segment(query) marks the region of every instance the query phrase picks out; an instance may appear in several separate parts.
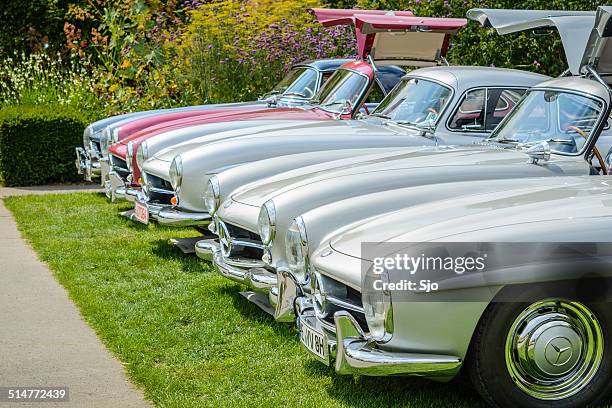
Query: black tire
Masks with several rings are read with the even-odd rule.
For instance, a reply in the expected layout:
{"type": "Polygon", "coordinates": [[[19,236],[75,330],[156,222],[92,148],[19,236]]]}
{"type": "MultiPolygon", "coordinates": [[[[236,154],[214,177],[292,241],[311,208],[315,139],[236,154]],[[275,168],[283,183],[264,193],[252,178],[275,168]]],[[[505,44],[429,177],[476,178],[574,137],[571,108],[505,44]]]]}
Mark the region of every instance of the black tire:
{"type": "MultiPolygon", "coordinates": [[[[612,304],[580,302],[596,319],[603,341],[598,349],[601,353],[599,363],[592,364],[594,375],[587,381],[579,381],[588,384],[571,395],[558,399],[541,399],[530,395],[520,387],[510,374],[511,369],[507,365],[507,360],[512,358],[506,357],[508,334],[517,327],[515,321],[520,320],[527,308],[537,308],[536,302],[529,301],[524,303],[512,302],[491,303],[482,317],[472,340],[465,364],[467,373],[476,389],[492,407],[558,407],[563,408],[592,406],[607,401],[612,391],[612,313],[612,304]]],[[[563,299],[569,302],[579,302],[574,298],[568,298],[564,292],[561,297],[550,296],[534,299],[563,299]]],[[[548,341],[540,356],[550,361],[546,351],[549,344],[553,343],[554,339],[548,341]]],[[[541,287],[538,293],[538,297],[542,295],[541,287]]]]}

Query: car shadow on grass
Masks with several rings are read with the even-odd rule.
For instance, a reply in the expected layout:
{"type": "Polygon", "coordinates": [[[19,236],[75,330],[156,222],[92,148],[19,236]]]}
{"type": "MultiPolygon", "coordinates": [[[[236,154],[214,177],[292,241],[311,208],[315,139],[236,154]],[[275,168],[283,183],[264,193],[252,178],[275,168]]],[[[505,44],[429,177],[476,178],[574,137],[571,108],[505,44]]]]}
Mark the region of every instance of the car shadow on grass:
{"type": "Polygon", "coordinates": [[[193,254],[185,254],[167,239],[160,239],[153,242],[152,254],[162,259],[177,262],[181,265],[181,271],[187,273],[211,273],[213,266],[202,261],[193,254]]]}
{"type": "MultiPolygon", "coordinates": [[[[420,403],[424,406],[457,406],[474,407],[485,406],[479,396],[466,379],[462,376],[448,383],[443,383],[412,377],[364,377],[342,376],[336,374],[333,369],[313,359],[304,364],[304,368],[312,377],[330,376],[332,383],[326,391],[331,398],[336,399],[350,406],[411,406],[420,403]]],[[[298,341],[294,325],[276,322],[273,317],[263,311],[256,305],[244,298],[239,292],[246,288],[239,284],[230,284],[219,288],[220,295],[226,295],[232,298],[233,307],[245,318],[256,323],[272,328],[274,332],[280,336],[298,341]]]]}
{"type": "Polygon", "coordinates": [[[403,406],[476,407],[485,407],[486,405],[464,375],[459,376],[448,383],[442,383],[420,378],[402,376],[382,377],[354,376],[341,376],[335,373],[333,367],[328,367],[313,359],[304,364],[305,371],[314,377],[329,376],[332,383],[327,387],[326,392],[330,397],[350,406],[403,406]]]}
{"type": "Polygon", "coordinates": [[[243,317],[252,322],[263,325],[272,329],[277,334],[286,338],[297,339],[295,331],[292,324],[282,323],[277,322],[274,317],[264,311],[240,294],[240,292],[246,290],[245,286],[235,283],[237,284],[230,284],[219,288],[219,294],[222,295],[229,296],[232,300],[232,305],[243,317]]]}

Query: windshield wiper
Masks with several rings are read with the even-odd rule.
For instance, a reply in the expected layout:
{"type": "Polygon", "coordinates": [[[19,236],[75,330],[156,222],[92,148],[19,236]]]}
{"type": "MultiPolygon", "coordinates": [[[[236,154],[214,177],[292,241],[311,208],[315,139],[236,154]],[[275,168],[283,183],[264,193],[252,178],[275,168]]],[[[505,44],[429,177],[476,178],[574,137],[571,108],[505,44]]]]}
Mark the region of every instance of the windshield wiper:
{"type": "Polygon", "coordinates": [[[331,101],[333,102],[329,102],[323,105],[323,106],[327,106],[326,107],[340,104],[344,104],[346,102],[344,101],[331,101]]]}
{"type": "Polygon", "coordinates": [[[379,117],[385,119],[393,119],[390,116],[382,114],[383,113],[377,113],[375,112],[370,115],[372,116],[379,117]]]}
{"type": "Polygon", "coordinates": [[[435,129],[433,125],[420,125],[416,123],[409,121],[395,121],[391,120],[393,121],[387,123],[393,123],[399,126],[406,127],[410,129],[418,131],[420,136],[430,139],[435,138],[435,129]]]}
{"type": "Polygon", "coordinates": [[[396,121],[398,120],[392,122],[398,125],[409,126],[407,127],[415,128],[418,130],[423,130],[425,129],[418,124],[414,122],[408,121],[396,121]]]}
{"type": "Polygon", "coordinates": [[[488,141],[493,142],[494,142],[502,144],[515,144],[522,143],[522,141],[517,139],[503,138],[505,139],[491,139],[488,141]]]}

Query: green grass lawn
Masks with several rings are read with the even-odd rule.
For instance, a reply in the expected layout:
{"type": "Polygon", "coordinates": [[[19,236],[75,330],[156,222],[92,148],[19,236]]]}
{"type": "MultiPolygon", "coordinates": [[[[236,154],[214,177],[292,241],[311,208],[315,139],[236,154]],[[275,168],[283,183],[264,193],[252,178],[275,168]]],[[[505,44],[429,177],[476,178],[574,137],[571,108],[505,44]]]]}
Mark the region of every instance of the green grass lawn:
{"type": "Polygon", "coordinates": [[[444,384],[409,378],[341,377],[309,356],[300,347],[295,326],[279,324],[238,294],[242,287],[219,276],[212,267],[193,256],[184,256],[168,242],[171,237],[194,236],[195,232],[139,225],[119,217],[118,212],[131,206],[109,204],[102,195],[83,193],[66,195],[10,197],[4,203],[13,213],[23,234],[67,289],[86,320],[95,330],[104,343],[125,366],[130,379],[143,389],[148,399],[158,406],[296,406],[341,407],[356,406],[373,407],[388,406],[421,407],[475,406],[481,404],[478,395],[462,381],[444,384]]]}

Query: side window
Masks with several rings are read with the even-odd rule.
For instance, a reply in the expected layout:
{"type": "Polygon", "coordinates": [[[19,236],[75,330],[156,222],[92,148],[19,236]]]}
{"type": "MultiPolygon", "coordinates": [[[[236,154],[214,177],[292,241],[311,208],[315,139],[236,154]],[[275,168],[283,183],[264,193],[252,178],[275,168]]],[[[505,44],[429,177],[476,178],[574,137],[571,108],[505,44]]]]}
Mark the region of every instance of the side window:
{"type": "Polygon", "coordinates": [[[508,89],[504,90],[500,89],[488,89],[488,103],[485,130],[490,132],[494,130],[501,121],[504,118],[509,114],[527,90],[525,89],[508,89]]]}
{"type": "Polygon", "coordinates": [[[463,100],[460,104],[450,123],[450,128],[456,130],[466,130],[483,131],[485,127],[485,109],[486,89],[471,90],[465,95],[463,100]]]}
{"type": "Polygon", "coordinates": [[[494,130],[501,121],[514,107],[525,91],[525,89],[511,89],[489,88],[487,89],[478,89],[467,92],[450,122],[449,128],[453,130],[487,132],[494,130]]]}
{"type": "Polygon", "coordinates": [[[369,94],[367,98],[366,99],[365,103],[378,104],[384,99],[385,95],[383,91],[379,85],[378,82],[375,81],[369,94]]]}

